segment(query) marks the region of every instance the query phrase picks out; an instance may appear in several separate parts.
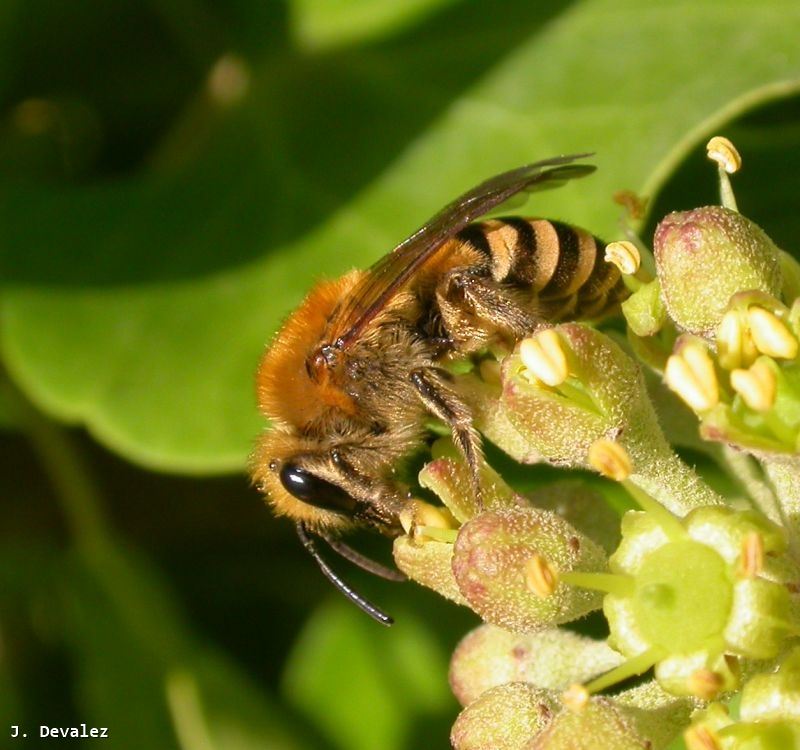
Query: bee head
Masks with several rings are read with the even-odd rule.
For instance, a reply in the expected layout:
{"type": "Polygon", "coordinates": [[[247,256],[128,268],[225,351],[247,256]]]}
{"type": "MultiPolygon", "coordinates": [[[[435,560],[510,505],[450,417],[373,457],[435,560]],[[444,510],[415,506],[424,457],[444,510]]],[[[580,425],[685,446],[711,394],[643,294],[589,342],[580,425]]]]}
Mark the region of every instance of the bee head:
{"type": "Polygon", "coordinates": [[[252,459],[253,475],[256,484],[266,495],[276,514],[287,516],[311,529],[338,531],[349,529],[356,525],[357,501],[345,488],[326,451],[321,453],[311,442],[274,428],[262,436],[252,459]]]}

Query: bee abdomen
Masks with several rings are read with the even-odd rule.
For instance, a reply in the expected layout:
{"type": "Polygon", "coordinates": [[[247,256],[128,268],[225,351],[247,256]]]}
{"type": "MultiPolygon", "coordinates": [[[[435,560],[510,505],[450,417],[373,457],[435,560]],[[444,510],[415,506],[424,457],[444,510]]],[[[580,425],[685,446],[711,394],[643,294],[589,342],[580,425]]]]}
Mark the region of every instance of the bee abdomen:
{"type": "Polygon", "coordinates": [[[618,268],[604,260],[605,243],[585,230],[557,221],[511,217],[491,220],[472,224],[458,235],[458,239],[469,244],[486,255],[492,276],[497,281],[511,284],[531,291],[549,319],[555,320],[568,317],[595,317],[601,315],[628,295],[618,268]]]}

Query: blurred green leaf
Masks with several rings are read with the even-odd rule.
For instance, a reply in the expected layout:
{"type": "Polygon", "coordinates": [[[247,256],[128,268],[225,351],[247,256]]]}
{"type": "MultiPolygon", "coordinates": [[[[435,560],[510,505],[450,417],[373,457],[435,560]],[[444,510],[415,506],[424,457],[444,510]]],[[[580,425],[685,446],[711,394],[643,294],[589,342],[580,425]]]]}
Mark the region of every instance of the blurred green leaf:
{"type": "Polygon", "coordinates": [[[349,42],[377,37],[403,27],[436,10],[441,6],[455,0],[293,0],[292,7],[293,32],[300,47],[309,50],[315,50],[349,42]]]}
{"type": "Polygon", "coordinates": [[[544,5],[518,1],[495,7],[491,16],[469,2],[447,7],[417,23],[412,32],[365,48],[349,47],[324,55],[275,52],[267,61],[245,60],[238,72],[249,88],[239,106],[227,106],[204,89],[153,158],[151,169],[114,183],[73,187],[6,183],[0,213],[4,313],[0,330],[0,350],[15,380],[43,409],[62,419],[83,424],[118,453],[156,468],[198,473],[240,469],[261,422],[253,405],[252,372],[265,342],[315,277],[369,264],[460,191],[494,171],[561,152],[597,150],[600,170],[592,179],[537,198],[527,212],[565,218],[613,236],[617,211],[609,197],[620,187],[655,191],[690,148],[726,120],[757,104],[798,91],[800,6],[772,0],[760,4],[715,2],[642,4],[631,0],[598,0],[544,5]]]}
{"type": "Polygon", "coordinates": [[[278,750],[295,750],[306,746],[272,700],[234,664],[195,635],[182,621],[162,583],[145,562],[134,555],[102,544],[80,559],[76,557],[64,571],[64,631],[73,656],[78,688],[78,702],[87,723],[108,727],[116,748],[138,750],[145,747],[187,750],[252,750],[269,747],[278,750]]]}
{"type": "Polygon", "coordinates": [[[17,421],[12,402],[8,393],[5,389],[0,388],[0,429],[13,429],[17,426],[17,421]]]}
{"type": "Polygon", "coordinates": [[[12,725],[19,726],[22,721],[21,703],[18,698],[10,671],[7,654],[2,632],[0,630],[0,644],[3,648],[0,652],[0,726],[7,732],[12,725]]]}
{"type": "Polygon", "coordinates": [[[283,685],[288,700],[307,716],[335,746],[344,750],[395,750],[405,747],[419,747],[426,744],[412,734],[415,722],[452,704],[454,715],[456,708],[447,685],[447,656],[424,625],[409,612],[404,611],[390,631],[378,626],[349,603],[337,599],[326,603],[317,610],[296,642],[287,664],[283,685]]]}

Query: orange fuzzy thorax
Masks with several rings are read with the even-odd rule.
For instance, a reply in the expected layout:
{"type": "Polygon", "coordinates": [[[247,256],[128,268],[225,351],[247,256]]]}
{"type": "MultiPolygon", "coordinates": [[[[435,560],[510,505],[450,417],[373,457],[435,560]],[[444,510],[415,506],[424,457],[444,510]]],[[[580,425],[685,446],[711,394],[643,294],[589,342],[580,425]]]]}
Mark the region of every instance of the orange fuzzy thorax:
{"type": "Polygon", "coordinates": [[[310,355],[321,344],[332,313],[336,306],[355,284],[364,272],[353,271],[339,279],[319,283],[285,322],[262,359],[257,372],[256,382],[258,403],[262,412],[279,426],[299,428],[318,420],[326,410],[337,409],[351,415],[356,408],[352,400],[333,382],[330,374],[323,369],[316,381],[309,377],[306,363],[310,355]]]}

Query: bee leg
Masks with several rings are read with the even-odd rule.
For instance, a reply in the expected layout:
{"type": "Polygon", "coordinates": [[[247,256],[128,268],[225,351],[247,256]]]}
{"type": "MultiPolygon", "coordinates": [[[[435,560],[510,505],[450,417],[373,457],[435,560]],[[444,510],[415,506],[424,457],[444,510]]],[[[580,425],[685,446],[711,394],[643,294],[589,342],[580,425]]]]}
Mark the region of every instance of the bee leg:
{"type": "Polygon", "coordinates": [[[397,487],[390,483],[367,477],[356,469],[344,456],[341,450],[335,449],[330,452],[330,458],[339,476],[339,483],[358,503],[354,516],[357,521],[365,523],[388,535],[395,535],[402,532],[398,515],[404,506],[404,502],[399,493],[397,487]]]}
{"type": "Polygon", "coordinates": [[[471,269],[455,269],[447,275],[437,291],[446,329],[457,328],[459,324],[460,311],[465,308],[493,329],[510,335],[513,339],[519,339],[533,332],[541,325],[542,319],[537,313],[532,302],[513,290],[483,274],[477,274],[471,269]]]}
{"type": "Polygon", "coordinates": [[[479,471],[482,459],[481,440],[479,434],[472,424],[472,416],[468,407],[446,381],[446,374],[434,368],[420,368],[412,371],[409,377],[427,410],[446,423],[451,429],[453,441],[464,457],[470,470],[472,487],[478,506],[482,508],[480,477],[479,471]]]}

